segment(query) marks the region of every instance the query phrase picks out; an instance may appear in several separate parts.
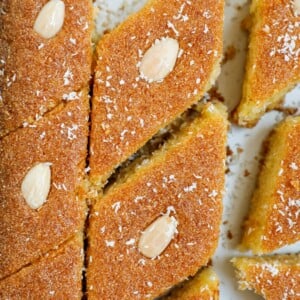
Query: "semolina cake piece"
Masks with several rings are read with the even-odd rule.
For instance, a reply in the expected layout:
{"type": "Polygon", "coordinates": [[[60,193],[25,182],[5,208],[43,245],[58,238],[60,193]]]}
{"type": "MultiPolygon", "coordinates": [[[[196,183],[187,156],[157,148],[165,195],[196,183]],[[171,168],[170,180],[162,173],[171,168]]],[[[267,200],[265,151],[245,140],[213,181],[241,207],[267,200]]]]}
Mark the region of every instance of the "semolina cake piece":
{"type": "MultiPolygon", "coordinates": [[[[70,100],[78,98],[77,92],[88,86],[91,72],[91,63],[92,5],[92,0],[83,0],[79,1],[73,0],[25,0],[21,1],[15,0],[0,1],[0,137],[20,127],[27,122],[31,123],[60,103],[65,100],[70,100]],[[62,27],[55,36],[50,37],[43,35],[36,30],[36,22],[45,5],[49,5],[50,1],[52,9],[47,9],[47,17],[42,14],[42,23],[50,19],[52,24],[59,24],[59,20],[63,22],[62,27]]],[[[51,26],[46,27],[50,33],[51,26]]]]}
{"type": "Polygon", "coordinates": [[[102,38],[97,47],[97,64],[96,68],[92,104],[92,114],[91,139],[90,154],[91,180],[94,185],[101,188],[116,167],[127,159],[146,143],[152,136],[182,113],[194,103],[201,99],[205,92],[211,87],[219,73],[222,54],[222,42],[224,1],[217,0],[199,1],[173,0],[169,1],[159,0],[150,0],[139,12],[131,16],[117,28],[102,38]]]}
{"type": "Polygon", "coordinates": [[[201,266],[205,266],[217,247],[222,211],[222,199],[224,190],[225,152],[228,122],[224,107],[220,104],[214,105],[210,103],[205,106],[201,114],[191,123],[183,127],[179,133],[134,170],[130,169],[127,175],[120,179],[100,198],[91,211],[88,230],[87,269],[87,291],[89,299],[143,299],[157,297],[176,284],[195,274],[201,266]]]}
{"type": "Polygon", "coordinates": [[[266,257],[241,257],[232,259],[232,263],[236,269],[236,274],[238,281],[240,290],[252,290],[256,293],[262,296],[267,300],[296,300],[300,298],[300,254],[295,254],[293,255],[277,255],[266,257]]]}
{"type": "Polygon", "coordinates": [[[198,273],[193,278],[189,280],[181,286],[175,287],[167,297],[163,298],[165,300],[219,300],[219,280],[216,274],[213,270],[211,266],[202,270],[198,273]]]}
{"type": "Polygon", "coordinates": [[[88,122],[88,100],[87,91],[81,91],[79,100],[69,102],[65,105],[59,106],[44,118],[25,128],[19,129],[0,140],[0,214],[1,218],[0,227],[0,279],[6,277],[32,262],[50,250],[67,240],[77,232],[83,230],[86,207],[80,186],[84,171],[87,148],[88,122]]]}
{"type": "Polygon", "coordinates": [[[0,281],[0,299],[7,299],[76,299],[80,300],[82,296],[82,284],[83,252],[83,238],[81,234],[78,234],[69,241],[62,245],[57,249],[48,253],[44,256],[23,268],[23,269],[12,275],[0,281]]]}
{"type": "Polygon", "coordinates": [[[300,31],[300,8],[299,1],[287,0],[252,0],[251,11],[252,20],[248,56],[246,66],[246,72],[244,82],[242,99],[235,112],[234,117],[237,123],[242,126],[250,127],[254,126],[266,111],[278,107],[286,93],[292,89],[296,84],[300,82],[300,51],[299,53],[300,41],[299,37],[300,31]]]}
{"type": "Polygon", "coordinates": [[[256,254],[268,253],[282,247],[296,242],[300,240],[300,217],[299,213],[300,203],[300,154],[299,150],[300,132],[300,116],[296,117],[289,117],[277,126],[269,138],[268,143],[268,149],[266,155],[258,181],[258,185],[254,194],[251,205],[249,214],[244,225],[244,233],[241,245],[241,249],[250,249],[256,254]]]}

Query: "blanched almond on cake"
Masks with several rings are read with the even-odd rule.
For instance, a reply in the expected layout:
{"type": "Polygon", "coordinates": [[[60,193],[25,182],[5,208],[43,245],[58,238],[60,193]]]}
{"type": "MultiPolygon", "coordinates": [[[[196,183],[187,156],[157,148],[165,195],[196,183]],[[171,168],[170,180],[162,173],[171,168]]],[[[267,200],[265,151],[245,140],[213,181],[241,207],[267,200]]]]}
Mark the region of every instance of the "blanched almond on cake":
{"type": "Polygon", "coordinates": [[[294,0],[292,1],[292,5],[293,11],[295,16],[299,16],[300,14],[300,0],[294,0]]]}
{"type": "Polygon", "coordinates": [[[45,39],[49,39],[55,36],[61,29],[64,23],[65,13],[65,5],[63,1],[59,0],[51,0],[44,5],[39,14],[35,22],[34,26],[34,30],[45,39]]]}
{"type": "Polygon", "coordinates": [[[159,40],[156,40],[154,44],[146,51],[141,62],[140,69],[141,76],[150,82],[163,80],[174,68],[177,58],[179,49],[179,45],[177,40],[170,38],[163,38],[159,40]]]}
{"type": "Polygon", "coordinates": [[[41,207],[46,201],[49,193],[51,180],[51,174],[50,163],[39,163],[30,169],[24,178],[22,184],[21,188],[22,194],[26,201],[29,207],[33,209],[37,209],[41,207]]]}
{"type": "Polygon", "coordinates": [[[164,215],[157,219],[146,228],[142,234],[138,245],[139,251],[145,256],[149,258],[154,258],[160,255],[164,251],[171,241],[177,231],[177,227],[178,223],[176,219],[172,216],[164,215]]]}

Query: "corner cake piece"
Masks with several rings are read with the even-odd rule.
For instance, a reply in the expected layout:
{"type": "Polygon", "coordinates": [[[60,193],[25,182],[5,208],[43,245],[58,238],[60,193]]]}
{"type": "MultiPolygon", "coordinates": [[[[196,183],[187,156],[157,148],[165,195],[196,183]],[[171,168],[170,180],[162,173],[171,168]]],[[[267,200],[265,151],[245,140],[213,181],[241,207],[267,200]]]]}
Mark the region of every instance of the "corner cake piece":
{"type": "MultiPolygon", "coordinates": [[[[35,23],[43,8],[50,1],[42,0],[25,0],[21,1],[13,0],[11,1],[0,1],[0,137],[20,127],[27,122],[31,123],[48,111],[52,109],[64,100],[74,100],[81,89],[88,87],[91,71],[91,62],[92,54],[91,44],[92,22],[92,0],[67,0],[61,1],[64,12],[63,25],[57,34],[50,38],[46,38],[35,30],[35,23]]],[[[52,25],[58,22],[57,17],[63,15],[57,13],[50,19],[52,25]]],[[[46,29],[52,26],[44,26],[46,29]]],[[[48,10],[48,17],[51,11],[48,10]]],[[[44,18],[45,23],[48,18],[44,18]]]]}
{"type": "Polygon", "coordinates": [[[93,208],[90,215],[88,233],[89,246],[87,252],[88,265],[87,272],[87,289],[89,299],[144,299],[158,296],[176,284],[195,274],[201,266],[205,266],[217,247],[222,210],[222,199],[224,190],[225,158],[225,150],[228,122],[224,107],[220,104],[214,105],[210,103],[205,106],[201,114],[190,124],[183,127],[178,134],[139,166],[121,178],[100,198],[93,208]]]}
{"type": "Polygon", "coordinates": [[[202,270],[191,279],[185,283],[181,286],[175,287],[173,291],[171,291],[170,295],[162,299],[167,300],[219,300],[219,281],[216,274],[211,267],[209,267],[203,270],[202,270]]]}
{"type": "Polygon", "coordinates": [[[88,126],[88,97],[86,91],[81,91],[79,99],[58,107],[44,118],[25,128],[19,129],[0,140],[0,214],[1,218],[0,227],[0,279],[14,273],[57,246],[69,239],[77,232],[83,230],[86,206],[80,186],[85,166],[86,157],[88,126]]]}
{"type": "Polygon", "coordinates": [[[241,245],[241,249],[250,249],[256,254],[268,253],[286,245],[294,243],[300,240],[300,216],[299,212],[300,204],[300,154],[299,150],[300,130],[300,117],[289,117],[277,126],[268,141],[268,149],[258,181],[258,185],[254,194],[249,215],[245,223],[245,227],[243,239],[241,245]]]}
{"type": "Polygon", "coordinates": [[[0,298],[5,299],[81,299],[82,295],[82,286],[83,250],[83,236],[79,234],[73,238],[73,239],[62,245],[59,249],[52,251],[31,264],[25,267],[20,271],[0,281],[0,298]]]}
{"type": "Polygon", "coordinates": [[[95,79],[92,103],[92,118],[90,157],[91,177],[92,183],[101,188],[117,166],[127,159],[146,143],[150,138],[201,98],[214,82],[219,73],[222,54],[222,41],[224,1],[215,0],[203,1],[153,0],[148,2],[144,8],[130,17],[112,32],[104,36],[97,45],[97,65],[95,71],[95,79]]]}
{"type": "Polygon", "coordinates": [[[239,289],[244,290],[249,289],[262,296],[267,300],[295,300],[300,299],[300,254],[295,254],[293,255],[276,255],[268,257],[241,257],[232,259],[233,264],[237,270],[236,275],[239,282],[239,289]]]}
{"type": "Polygon", "coordinates": [[[296,84],[300,82],[300,67],[299,52],[300,42],[299,38],[300,30],[300,8],[296,1],[288,0],[253,0],[251,8],[252,22],[248,56],[246,66],[246,74],[244,82],[242,99],[235,113],[234,117],[238,124],[242,126],[250,127],[254,126],[265,112],[278,106],[286,93],[292,89],[296,84]]]}

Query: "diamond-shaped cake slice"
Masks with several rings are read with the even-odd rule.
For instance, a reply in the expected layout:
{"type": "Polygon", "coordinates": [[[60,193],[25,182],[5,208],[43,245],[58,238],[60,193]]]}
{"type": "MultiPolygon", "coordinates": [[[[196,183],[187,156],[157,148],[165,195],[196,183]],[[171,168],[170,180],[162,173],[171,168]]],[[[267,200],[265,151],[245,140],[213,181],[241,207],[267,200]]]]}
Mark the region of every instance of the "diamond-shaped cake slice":
{"type": "Polygon", "coordinates": [[[97,57],[92,104],[92,115],[90,156],[91,178],[92,182],[99,187],[103,186],[116,167],[126,160],[147,142],[152,136],[182,113],[194,103],[198,101],[212,85],[219,73],[222,54],[223,9],[225,1],[213,0],[208,1],[162,0],[153,0],[148,2],[144,8],[130,17],[112,32],[104,36],[97,46],[97,57]]]}
{"type": "Polygon", "coordinates": [[[5,299],[81,299],[82,293],[82,280],[83,258],[83,238],[81,234],[78,234],[70,240],[62,245],[56,250],[49,252],[44,256],[33,262],[16,273],[0,281],[0,298],[5,299]]]}
{"type": "Polygon", "coordinates": [[[89,299],[136,299],[159,296],[171,287],[197,272],[200,267],[205,266],[217,247],[222,210],[222,202],[224,187],[227,126],[228,128],[227,115],[222,104],[205,104],[200,116],[184,127],[160,149],[133,170],[129,169],[129,173],[118,181],[100,197],[91,212],[88,231],[89,246],[87,252],[88,265],[87,274],[87,287],[89,299]]]}
{"type": "Polygon", "coordinates": [[[293,255],[278,255],[267,257],[244,257],[234,258],[232,262],[236,269],[236,274],[238,281],[240,290],[252,290],[256,293],[262,296],[267,300],[281,300],[285,299],[290,300],[297,300],[300,296],[300,256],[298,253],[293,255]]]}
{"type": "MultiPolygon", "coordinates": [[[[34,25],[43,8],[49,1],[27,1],[0,1],[0,8],[0,119],[0,137],[23,126],[23,124],[32,123],[64,101],[76,99],[76,93],[83,89],[88,87],[91,71],[92,50],[91,45],[92,23],[92,4],[90,0],[77,0],[51,1],[57,3],[62,1],[64,9],[64,15],[57,12],[48,18],[51,22],[52,26],[59,21],[63,21],[62,27],[56,35],[50,38],[46,38],[37,32],[34,25]],[[61,20],[55,18],[65,15],[61,20]]],[[[52,27],[46,23],[41,26],[46,30],[52,27]]],[[[48,9],[48,14],[52,13],[48,9]]]]}
{"type": "Polygon", "coordinates": [[[282,247],[296,242],[300,240],[300,154],[299,150],[300,130],[300,117],[289,117],[277,126],[269,138],[267,152],[258,181],[258,185],[253,197],[249,214],[245,222],[243,239],[240,246],[245,249],[250,249],[257,254],[268,253],[282,247]]]}
{"type": "Polygon", "coordinates": [[[0,213],[1,217],[0,228],[0,278],[6,277],[32,262],[58,245],[67,240],[78,231],[83,231],[86,207],[80,187],[86,160],[88,127],[88,98],[86,90],[77,94],[78,99],[59,106],[44,118],[24,128],[19,129],[0,140],[0,187],[0,213]]]}
{"type": "Polygon", "coordinates": [[[300,33],[300,12],[298,11],[296,1],[288,0],[253,0],[251,8],[252,21],[248,57],[246,67],[246,72],[243,89],[243,94],[241,102],[237,108],[234,116],[238,124],[242,126],[250,127],[254,126],[265,112],[278,106],[287,92],[291,90],[296,84],[300,82],[300,41],[299,37],[300,33]]]}

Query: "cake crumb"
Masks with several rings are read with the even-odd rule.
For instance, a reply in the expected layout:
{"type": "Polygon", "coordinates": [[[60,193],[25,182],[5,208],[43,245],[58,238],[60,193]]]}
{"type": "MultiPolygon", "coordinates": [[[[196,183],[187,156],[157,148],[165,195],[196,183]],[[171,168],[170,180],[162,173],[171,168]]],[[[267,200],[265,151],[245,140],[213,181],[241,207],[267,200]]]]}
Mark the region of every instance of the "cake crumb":
{"type": "Polygon", "coordinates": [[[235,58],[237,50],[236,49],[234,45],[230,45],[230,47],[229,45],[225,51],[223,61],[222,63],[224,64],[231,60],[233,60],[235,58]]]}
{"type": "Polygon", "coordinates": [[[233,239],[233,235],[231,231],[229,229],[227,232],[227,237],[230,241],[231,240],[233,239]]]}

